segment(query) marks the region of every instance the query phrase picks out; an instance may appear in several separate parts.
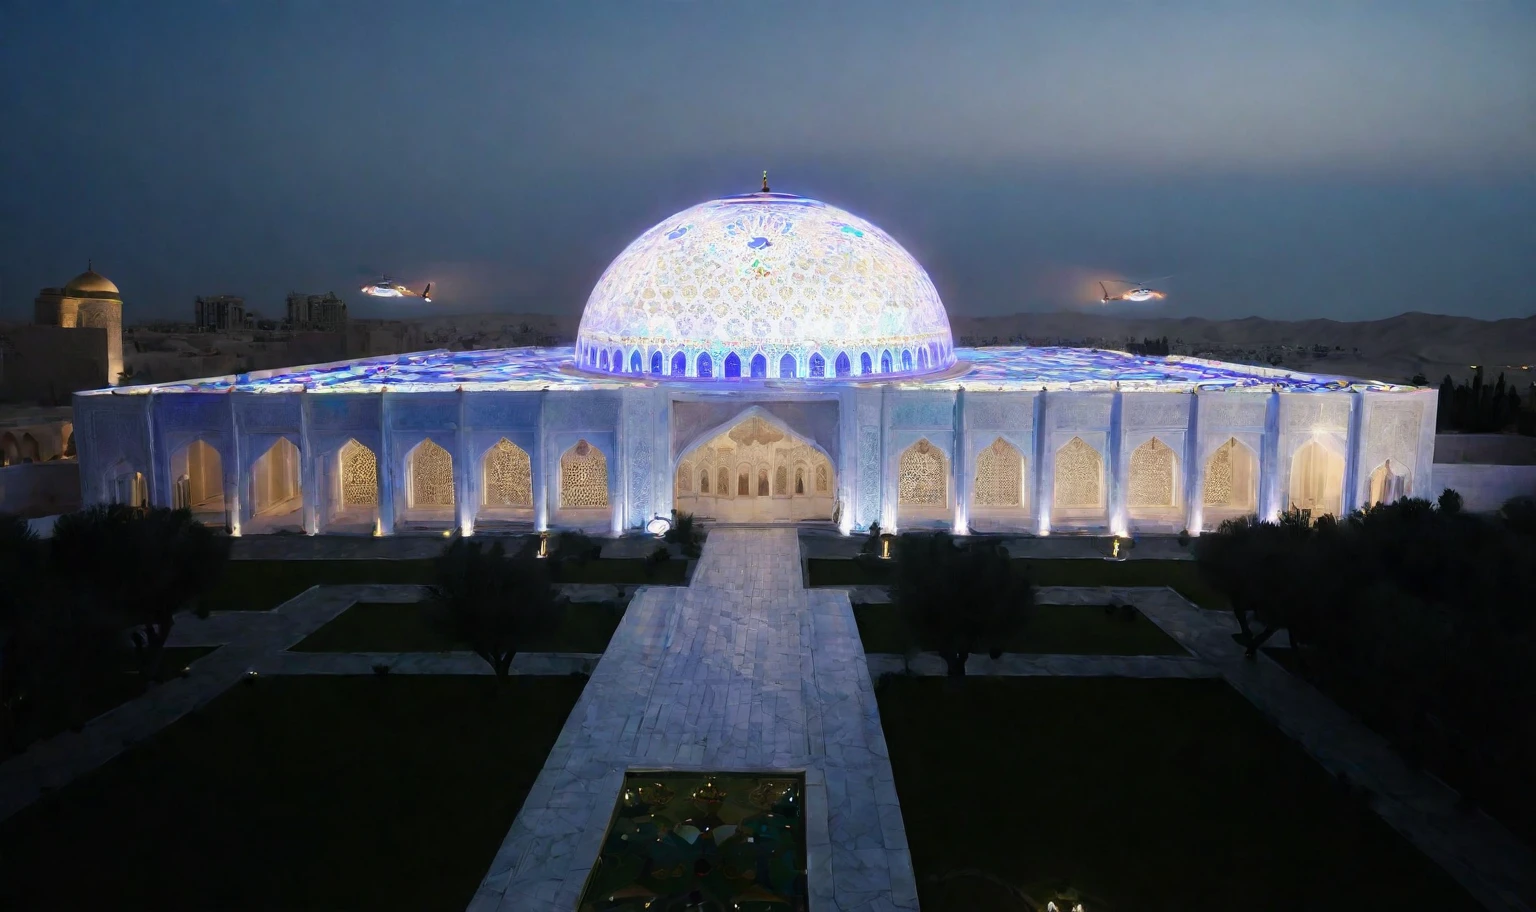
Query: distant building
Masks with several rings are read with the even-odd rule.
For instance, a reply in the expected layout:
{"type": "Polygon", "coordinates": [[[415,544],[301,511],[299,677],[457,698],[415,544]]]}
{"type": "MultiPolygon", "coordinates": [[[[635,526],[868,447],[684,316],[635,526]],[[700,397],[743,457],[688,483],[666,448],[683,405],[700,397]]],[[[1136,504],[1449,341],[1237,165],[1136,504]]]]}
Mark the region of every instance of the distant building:
{"type": "Polygon", "coordinates": [[[347,306],[332,291],[324,295],[310,295],[291,293],[287,296],[287,325],[295,330],[314,330],[332,332],[344,332],[347,325],[347,306]]]}
{"type": "Polygon", "coordinates": [[[122,301],[118,287],[88,266],[88,270],[74,278],[62,288],[43,288],[35,300],[35,324],[68,328],[101,328],[107,332],[107,384],[116,385],[123,370],[122,337],[122,301]]]}
{"type": "Polygon", "coordinates": [[[198,331],[215,332],[225,332],[243,329],[246,323],[244,298],[231,295],[217,295],[206,297],[196,297],[195,302],[195,325],[198,331]]]}

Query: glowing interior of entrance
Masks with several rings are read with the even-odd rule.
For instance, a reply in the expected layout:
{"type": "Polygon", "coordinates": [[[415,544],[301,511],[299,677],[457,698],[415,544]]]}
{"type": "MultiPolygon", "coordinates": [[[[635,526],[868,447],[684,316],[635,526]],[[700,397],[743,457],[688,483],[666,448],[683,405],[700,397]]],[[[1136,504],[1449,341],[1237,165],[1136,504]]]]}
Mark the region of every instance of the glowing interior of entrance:
{"type": "Polygon", "coordinates": [[[806,440],[761,417],[753,415],[725,432],[692,448],[680,460],[674,476],[674,500],[679,510],[723,522],[790,522],[832,519],[835,484],[833,468],[829,458],[806,440]]]}

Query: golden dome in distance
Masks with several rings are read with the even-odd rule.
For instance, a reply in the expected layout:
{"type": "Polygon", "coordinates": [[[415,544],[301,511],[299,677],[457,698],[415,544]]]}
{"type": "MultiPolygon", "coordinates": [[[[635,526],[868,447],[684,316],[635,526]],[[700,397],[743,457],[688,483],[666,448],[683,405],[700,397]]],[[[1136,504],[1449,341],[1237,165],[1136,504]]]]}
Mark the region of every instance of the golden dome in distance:
{"type": "Polygon", "coordinates": [[[64,290],[68,293],[76,293],[82,296],[100,295],[119,296],[119,289],[114,283],[94,271],[88,263],[88,269],[68,282],[64,290]]]}

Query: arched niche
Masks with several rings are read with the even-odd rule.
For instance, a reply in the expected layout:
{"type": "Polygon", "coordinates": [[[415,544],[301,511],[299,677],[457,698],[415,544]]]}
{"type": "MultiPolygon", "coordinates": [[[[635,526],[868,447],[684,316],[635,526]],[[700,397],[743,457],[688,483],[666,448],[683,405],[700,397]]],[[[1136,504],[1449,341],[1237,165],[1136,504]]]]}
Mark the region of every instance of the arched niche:
{"type": "Polygon", "coordinates": [[[1203,517],[1202,524],[1205,528],[1216,528],[1223,520],[1258,513],[1259,462],[1257,454],[1246,444],[1234,437],[1230,437],[1211,453],[1203,468],[1201,500],[1203,517]]]}
{"type": "Polygon", "coordinates": [[[1078,436],[1074,436],[1058,449],[1054,459],[1052,512],[1054,521],[1101,521],[1107,509],[1103,457],[1095,448],[1078,436]]]}
{"type": "Polygon", "coordinates": [[[1395,464],[1388,458],[1384,463],[1373,470],[1368,479],[1366,506],[1373,506],[1391,503],[1411,495],[1410,474],[1399,464],[1395,464]]]}
{"type": "Polygon", "coordinates": [[[171,474],[173,481],[172,507],[189,509],[202,523],[222,526],[225,522],[225,503],[222,459],[218,450],[200,437],[184,445],[173,452],[171,460],[171,474]]]}
{"type": "Polygon", "coordinates": [[[1154,436],[1137,446],[1130,455],[1126,484],[1126,504],[1132,516],[1168,514],[1177,511],[1180,505],[1179,462],[1176,452],[1162,440],[1154,436]]]}
{"type": "Polygon", "coordinates": [[[367,534],[375,530],[379,513],[380,498],[378,460],[373,450],[355,439],[348,439],[333,453],[325,459],[325,494],[326,504],[324,526],[326,532],[367,534]]]}
{"type": "Polygon", "coordinates": [[[251,464],[249,481],[251,526],[248,531],[259,533],[295,528],[303,530],[302,453],[293,441],[286,437],[279,437],[251,464]]]}
{"type": "Polygon", "coordinates": [[[921,438],[902,451],[897,460],[897,503],[898,525],[952,522],[950,495],[950,466],[947,454],[926,438],[921,438]]]}
{"type": "Polygon", "coordinates": [[[1026,510],[1028,502],[1026,477],[1027,460],[1019,449],[1008,441],[999,437],[977,453],[974,480],[972,487],[972,515],[979,513],[1000,513],[1026,510]]]}
{"type": "Polygon", "coordinates": [[[149,506],[149,494],[147,478],[136,467],[124,460],[120,460],[108,470],[105,480],[106,493],[110,502],[134,507],[145,508],[149,506]]]}
{"type": "Polygon", "coordinates": [[[533,509],[532,461],[529,453],[503,436],[485,451],[481,460],[481,508],[479,516],[491,519],[528,519],[533,509]]]}
{"type": "MultiPolygon", "coordinates": [[[[428,528],[451,527],[456,524],[456,508],[457,498],[454,457],[445,447],[429,437],[419,442],[406,453],[404,465],[404,483],[399,490],[403,497],[403,511],[398,518],[408,525],[428,528]]],[[[622,360],[614,362],[616,369],[622,368],[622,360]]]]}
{"type": "Polygon", "coordinates": [[[1305,511],[1315,520],[1325,515],[1342,516],[1342,502],[1345,462],[1342,455],[1330,449],[1318,440],[1312,439],[1301,445],[1292,456],[1288,487],[1288,501],[1290,509],[1305,511]]]}
{"type": "Polygon", "coordinates": [[[676,471],[673,496],[678,510],[716,521],[761,523],[830,520],[833,508],[829,479],[833,476],[830,459],[820,448],[759,409],[749,409],[731,423],[704,434],[680,455],[678,465],[692,467],[687,473],[676,471]],[[809,480],[817,471],[826,482],[818,493],[809,480]],[[790,485],[791,473],[798,468],[802,482],[797,490],[790,485]],[[695,488],[683,484],[683,479],[697,476],[702,482],[695,488]]]}
{"type": "Polygon", "coordinates": [[[601,450],[584,439],[580,439],[560,456],[559,509],[566,511],[601,511],[605,516],[609,509],[609,479],[607,458],[601,450]]]}

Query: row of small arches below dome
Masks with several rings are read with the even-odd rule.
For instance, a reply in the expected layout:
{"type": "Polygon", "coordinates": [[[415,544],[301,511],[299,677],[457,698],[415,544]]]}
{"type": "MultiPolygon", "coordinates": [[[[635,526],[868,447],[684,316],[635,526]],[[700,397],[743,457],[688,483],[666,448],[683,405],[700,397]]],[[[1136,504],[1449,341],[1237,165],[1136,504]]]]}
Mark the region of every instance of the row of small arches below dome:
{"type": "Polygon", "coordinates": [[[585,344],[577,350],[578,362],[584,369],[609,373],[714,379],[818,379],[925,373],[942,368],[953,362],[953,350],[943,343],[933,342],[923,346],[856,352],[838,351],[835,355],[814,351],[803,357],[787,352],[773,360],[760,351],[745,357],[732,351],[718,361],[709,352],[700,352],[691,357],[682,350],[667,354],[659,350],[647,353],[640,349],[606,348],[585,344]]]}

